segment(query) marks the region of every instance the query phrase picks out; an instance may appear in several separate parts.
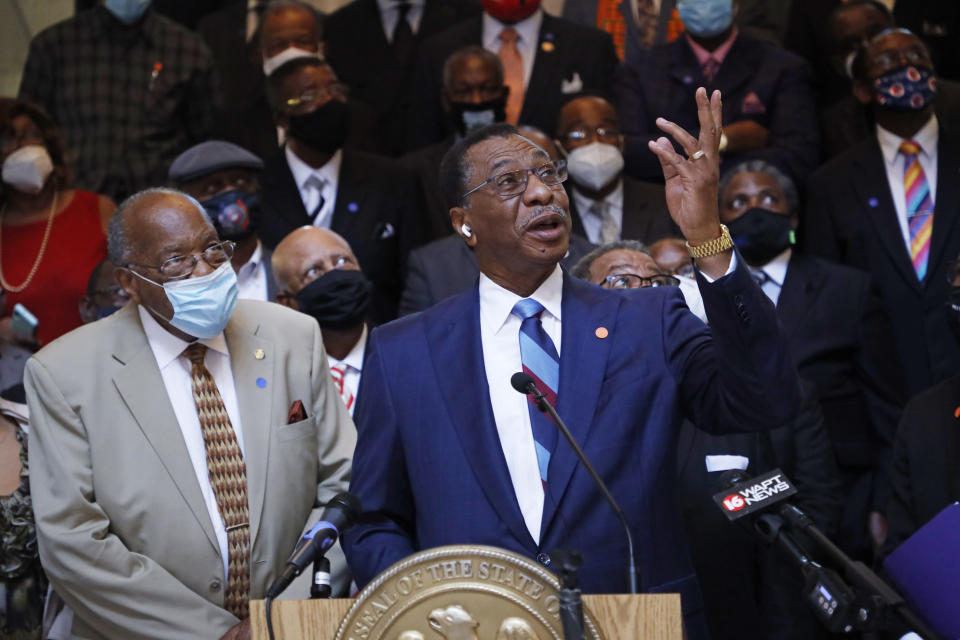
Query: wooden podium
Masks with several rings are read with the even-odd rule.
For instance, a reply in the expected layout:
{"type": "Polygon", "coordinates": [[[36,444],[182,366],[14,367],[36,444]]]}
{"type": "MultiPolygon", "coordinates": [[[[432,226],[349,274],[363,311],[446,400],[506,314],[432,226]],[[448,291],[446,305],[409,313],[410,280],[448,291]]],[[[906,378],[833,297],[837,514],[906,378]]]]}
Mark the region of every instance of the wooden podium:
{"type": "MultiPolygon", "coordinates": [[[[597,621],[606,640],[682,640],[681,604],[679,594],[644,594],[640,595],[583,595],[583,602],[597,621]]],[[[342,620],[355,601],[351,599],[333,599],[329,600],[283,600],[274,602],[272,614],[276,640],[333,640],[342,620]]],[[[264,600],[250,602],[251,623],[253,640],[268,640],[264,600]]]]}

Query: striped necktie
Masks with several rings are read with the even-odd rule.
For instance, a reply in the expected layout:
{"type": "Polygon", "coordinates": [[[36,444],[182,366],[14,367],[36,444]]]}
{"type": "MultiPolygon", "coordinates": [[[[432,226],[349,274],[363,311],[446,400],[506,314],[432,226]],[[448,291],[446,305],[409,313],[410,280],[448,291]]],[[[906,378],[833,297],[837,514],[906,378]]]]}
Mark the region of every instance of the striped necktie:
{"type": "Polygon", "coordinates": [[[925,173],[919,161],[920,146],[915,141],[903,141],[898,149],[904,157],[904,187],[906,210],[910,239],[910,255],[918,280],[923,281],[927,270],[933,220],[934,204],[925,173]]]}
{"type": "MultiPolygon", "coordinates": [[[[540,317],[544,307],[538,302],[532,299],[522,299],[515,304],[511,312],[522,320],[519,336],[522,370],[533,378],[538,389],[545,395],[546,399],[552,406],[556,407],[559,376],[559,357],[553,342],[543,328],[540,317]]],[[[556,426],[538,409],[532,396],[528,396],[530,404],[528,405],[541,480],[545,490],[550,458],[557,440],[556,426]]]]}
{"type": "Polygon", "coordinates": [[[191,385],[205,447],[209,478],[227,535],[228,549],[228,569],[227,586],[224,598],[224,608],[240,619],[247,618],[250,587],[250,539],[246,468],[238,442],[220,393],[212,376],[204,363],[207,346],[194,342],[182,352],[191,363],[191,385]]]}

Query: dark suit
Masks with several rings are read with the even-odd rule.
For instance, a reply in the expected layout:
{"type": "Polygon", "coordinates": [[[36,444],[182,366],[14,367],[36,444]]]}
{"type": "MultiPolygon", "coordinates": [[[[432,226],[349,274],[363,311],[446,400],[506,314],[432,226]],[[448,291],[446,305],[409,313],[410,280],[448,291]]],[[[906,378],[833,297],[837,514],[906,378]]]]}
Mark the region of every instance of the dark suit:
{"type": "MultiPolygon", "coordinates": [[[[375,286],[371,313],[373,320],[379,324],[394,319],[403,284],[408,252],[423,242],[425,235],[422,200],[415,176],[392,161],[366,153],[344,149],[338,182],[331,228],[346,239],[365,273],[375,286]]],[[[282,148],[269,159],[260,175],[262,198],[258,223],[259,235],[266,246],[273,248],[290,232],[297,228],[311,223],[282,148]]]]}
{"type": "Polygon", "coordinates": [[[444,154],[454,145],[454,136],[449,136],[442,141],[417,150],[407,154],[400,159],[401,164],[417,174],[424,197],[430,223],[430,234],[432,238],[441,238],[453,233],[449,215],[449,209],[446,205],[440,185],[439,176],[439,169],[444,154]]]}
{"type": "MultiPolygon", "coordinates": [[[[579,76],[583,90],[609,92],[618,60],[610,35],[602,31],[577,25],[544,13],[532,71],[524,93],[524,100],[519,119],[520,124],[532,125],[548,133],[554,131],[560,110],[566,100],[579,92],[562,93],[562,83],[573,79],[574,73],[579,76]]],[[[442,108],[442,70],[444,62],[451,53],[470,45],[482,45],[482,18],[478,16],[460,23],[423,41],[418,54],[416,86],[419,101],[415,105],[411,126],[417,148],[440,141],[451,132],[442,108]]]]}
{"type": "MultiPolygon", "coordinates": [[[[449,235],[412,251],[409,256],[406,282],[399,307],[400,316],[428,309],[443,300],[463,292],[476,285],[480,273],[475,254],[459,235],[449,235]]],[[[584,238],[572,233],[567,256],[560,264],[569,271],[584,256],[595,247],[584,238]]]]}
{"type": "MultiPolygon", "coordinates": [[[[411,147],[406,138],[406,123],[410,117],[411,99],[409,92],[416,50],[405,60],[398,57],[385,35],[380,11],[376,0],[354,0],[330,15],[324,23],[325,43],[325,55],[341,80],[350,87],[352,97],[374,107],[383,150],[390,155],[398,155],[411,147]]],[[[480,12],[479,4],[466,0],[426,0],[418,29],[414,37],[416,43],[480,12]]]]}
{"type": "Polygon", "coordinates": [[[960,397],[960,376],[954,376],[916,396],[908,403],[899,427],[895,444],[891,474],[893,489],[887,512],[889,529],[885,551],[889,553],[952,502],[960,500],[960,428],[956,413],[960,397]]]}
{"type": "MultiPolygon", "coordinates": [[[[673,222],[666,205],[664,185],[638,181],[623,175],[623,204],[621,238],[636,240],[648,245],[662,238],[678,236],[679,231],[673,222]]],[[[573,222],[573,232],[586,236],[583,228],[582,215],[577,209],[575,197],[570,193],[570,211],[573,222]]],[[[571,180],[565,185],[568,191],[577,189],[571,180]]]]}
{"type": "Polygon", "coordinates": [[[836,529],[843,497],[833,452],[815,393],[809,384],[805,384],[803,411],[792,423],[769,432],[713,435],[697,430],[690,421],[683,424],[678,439],[678,466],[681,504],[693,563],[704,595],[705,609],[712,640],[765,640],[793,638],[805,640],[816,636],[817,623],[800,596],[803,581],[797,568],[784,561],[778,548],[764,549],[752,533],[727,520],[711,497],[722,489],[720,480],[723,470],[707,471],[705,456],[738,455],[748,458],[747,474],[756,475],[779,467],[799,490],[794,503],[805,511],[822,530],[828,533],[836,529]]]}
{"type": "Polygon", "coordinates": [[[938,150],[938,176],[934,220],[927,273],[923,282],[918,282],[897,218],[878,141],[874,136],[826,164],[812,176],[807,191],[808,205],[802,225],[803,248],[808,252],[869,272],[879,292],[892,326],[908,394],[915,394],[960,370],[960,347],[948,326],[944,305],[948,286],[946,276],[947,266],[960,252],[960,227],[957,223],[960,200],[960,139],[943,127],[940,131],[938,150]]]}
{"type": "Polygon", "coordinates": [[[622,66],[617,72],[614,88],[618,103],[618,111],[625,135],[627,171],[639,179],[662,180],[662,170],[656,157],[647,147],[648,142],[663,135],[655,123],[656,117],[665,117],[691,132],[700,131],[693,91],[700,86],[721,91],[723,100],[723,123],[729,124],[745,120],[755,121],[769,130],[768,146],[758,151],[725,157],[722,168],[747,158],[764,158],[800,181],[818,165],[818,135],[814,95],[811,88],[809,68],[802,59],[784,50],[741,33],[736,38],[712,81],[705,83],[697,57],[685,38],[654,48],[642,56],[636,64],[622,66]]]}
{"type": "MultiPolygon", "coordinates": [[[[558,410],[626,513],[636,544],[641,589],[648,592],[681,592],[689,637],[705,638],[699,591],[687,554],[676,494],[676,434],[684,413],[712,432],[770,428],[794,418],[799,407],[798,383],[770,304],[742,266],[711,285],[701,280],[704,301],[714,323],[712,332],[689,312],[678,289],[669,287],[616,292],[564,276],[558,410]],[[597,338],[597,327],[609,328],[608,340],[597,338]]],[[[356,416],[358,435],[351,489],[369,510],[363,521],[346,533],[343,544],[358,584],[364,585],[389,565],[417,550],[453,543],[492,544],[548,563],[551,550],[572,547],[585,553],[579,583],[587,593],[621,593],[627,590],[626,551],[619,524],[570,447],[560,442],[551,456],[539,545],[530,535],[517,501],[495,423],[487,387],[481,342],[479,291],[475,288],[426,310],[377,329],[370,340],[370,357],[361,382],[361,396],[370,388],[356,416]]]]}

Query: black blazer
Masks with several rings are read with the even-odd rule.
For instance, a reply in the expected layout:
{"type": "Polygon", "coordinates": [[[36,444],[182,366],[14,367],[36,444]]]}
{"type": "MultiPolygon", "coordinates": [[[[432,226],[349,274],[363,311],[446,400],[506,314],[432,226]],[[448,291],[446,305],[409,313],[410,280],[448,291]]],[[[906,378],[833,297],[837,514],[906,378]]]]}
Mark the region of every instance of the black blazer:
{"type": "Polygon", "coordinates": [[[685,38],[654,48],[638,57],[636,64],[622,66],[617,72],[614,89],[618,104],[618,111],[625,135],[627,170],[636,178],[662,181],[662,170],[656,157],[647,147],[647,142],[663,135],[655,123],[657,117],[666,117],[692,133],[700,131],[694,94],[697,87],[704,86],[710,91],[719,88],[723,97],[723,123],[728,124],[745,120],[755,121],[769,130],[768,146],[758,151],[724,158],[724,167],[749,157],[765,159],[802,181],[818,164],[818,132],[814,98],[808,66],[801,58],[776,46],[739,33],[712,82],[705,83],[698,60],[685,38]]]}
{"type": "MultiPolygon", "coordinates": [[[[363,152],[344,149],[331,228],[347,240],[365,273],[374,284],[374,298],[371,311],[372,319],[379,324],[394,319],[404,280],[407,256],[411,249],[422,243],[425,233],[422,198],[414,175],[393,161],[363,152]]],[[[261,240],[272,249],[292,230],[311,223],[282,149],[267,160],[260,176],[262,197],[258,227],[261,240]]]]}
{"type": "Polygon", "coordinates": [[[903,370],[908,395],[916,394],[960,370],[960,346],[948,326],[944,304],[948,287],[946,275],[948,263],[960,253],[960,153],[960,137],[943,125],[938,146],[938,176],[933,229],[927,274],[923,282],[917,280],[897,218],[878,141],[874,136],[826,164],[811,177],[807,191],[807,208],[801,224],[802,247],[806,251],[868,272],[872,277],[890,321],[903,370]]]}
{"type": "Polygon", "coordinates": [[[406,138],[405,124],[410,117],[411,99],[409,92],[419,42],[463,20],[480,14],[480,5],[470,0],[426,0],[418,30],[413,40],[416,44],[412,55],[406,60],[398,59],[385,35],[381,15],[376,0],[354,0],[330,15],[325,22],[325,55],[341,80],[350,87],[352,97],[368,104],[374,109],[384,152],[397,156],[411,147],[406,138]]]}
{"type": "MultiPolygon", "coordinates": [[[[673,222],[666,205],[664,185],[634,180],[624,175],[623,212],[621,235],[623,239],[637,240],[649,245],[662,238],[681,235],[679,230],[673,222]]],[[[581,214],[577,209],[574,196],[569,191],[577,189],[569,180],[565,186],[569,194],[570,210],[573,222],[573,232],[585,236],[581,214]]]]}
{"type": "Polygon", "coordinates": [[[904,401],[899,360],[889,347],[892,331],[879,299],[872,289],[869,276],[863,272],[794,251],[790,260],[777,305],[778,315],[796,365],[802,377],[815,385],[823,411],[825,423],[837,453],[839,463],[846,467],[876,468],[879,458],[891,445],[904,401]]]}
{"type": "Polygon", "coordinates": [[[891,476],[893,491],[887,510],[888,534],[884,552],[889,553],[949,504],[960,499],[960,421],[957,417],[957,408],[960,403],[960,376],[954,376],[915,397],[908,403],[900,423],[894,448],[891,476]]]}
{"type": "MultiPolygon", "coordinates": [[[[399,309],[402,316],[427,309],[445,299],[460,293],[476,285],[480,273],[474,253],[459,235],[451,234],[411,252],[407,277],[399,309]]],[[[561,261],[561,265],[569,271],[581,258],[594,248],[586,239],[571,233],[568,255],[561,261]]]]}
{"type": "Polygon", "coordinates": [[[403,156],[400,160],[401,164],[417,174],[423,192],[430,223],[430,234],[432,239],[441,238],[454,232],[449,217],[449,209],[446,205],[440,185],[439,170],[442,159],[445,154],[454,144],[454,136],[449,136],[442,141],[414,151],[403,156]]]}
{"type": "MultiPolygon", "coordinates": [[[[582,91],[609,92],[618,57],[609,34],[594,28],[583,27],[544,13],[536,53],[519,120],[521,124],[533,125],[550,135],[554,132],[559,111],[568,98],[582,91]],[[575,81],[574,74],[579,77],[583,89],[563,93],[564,81],[575,81]]],[[[470,45],[482,45],[482,18],[478,16],[460,23],[423,41],[418,54],[416,85],[418,94],[410,123],[410,136],[419,148],[439,141],[452,132],[442,110],[442,67],[447,57],[457,50],[470,45]]]]}

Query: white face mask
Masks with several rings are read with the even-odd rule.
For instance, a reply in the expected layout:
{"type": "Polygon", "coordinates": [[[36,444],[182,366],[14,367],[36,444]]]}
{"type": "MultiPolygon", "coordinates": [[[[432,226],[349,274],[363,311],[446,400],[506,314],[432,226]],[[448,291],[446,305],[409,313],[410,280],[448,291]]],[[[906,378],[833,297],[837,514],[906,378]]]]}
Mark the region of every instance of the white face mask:
{"type": "Polygon", "coordinates": [[[576,148],[567,155],[567,169],[572,180],[577,184],[594,191],[600,190],[611,183],[614,179],[618,178],[624,166],[624,159],[619,149],[615,146],[599,142],[595,142],[576,148]]]}
{"type": "Polygon", "coordinates": [[[320,60],[324,59],[320,53],[292,47],[288,48],[277,54],[271,57],[263,59],[263,68],[264,76],[268,77],[275,71],[284,64],[292,60],[305,57],[314,58],[320,60]]]}
{"type": "Polygon", "coordinates": [[[47,179],[53,171],[53,163],[45,147],[41,145],[27,145],[10,154],[3,163],[2,172],[2,181],[19,191],[30,194],[36,194],[41,191],[47,179]]]}

